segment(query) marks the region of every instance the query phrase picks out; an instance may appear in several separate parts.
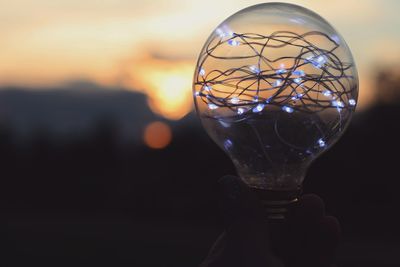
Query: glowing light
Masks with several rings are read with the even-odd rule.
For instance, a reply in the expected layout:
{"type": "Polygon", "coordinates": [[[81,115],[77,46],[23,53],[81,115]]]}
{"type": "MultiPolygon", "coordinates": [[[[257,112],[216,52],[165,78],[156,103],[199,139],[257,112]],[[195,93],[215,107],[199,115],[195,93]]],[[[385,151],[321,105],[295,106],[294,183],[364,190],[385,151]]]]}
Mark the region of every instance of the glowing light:
{"type": "Polygon", "coordinates": [[[151,148],[156,149],[160,149],[164,148],[171,142],[172,138],[172,133],[170,127],[166,124],[162,122],[158,121],[154,122],[153,122],[146,126],[143,137],[145,144],[151,148]]]}
{"type": "Polygon", "coordinates": [[[209,104],[208,105],[209,109],[214,110],[218,108],[218,106],[212,103],[211,103],[209,104]]]}
{"type": "Polygon", "coordinates": [[[326,145],[325,141],[321,138],[321,139],[318,140],[318,145],[321,147],[325,147],[326,145]]]}
{"type": "Polygon", "coordinates": [[[349,105],[354,106],[356,105],[356,101],[353,99],[349,99],[349,105]]]}
{"type": "Polygon", "coordinates": [[[223,25],[222,28],[217,28],[216,30],[216,34],[221,38],[228,37],[232,37],[234,35],[232,31],[225,25],[223,25]]]}
{"type": "Polygon", "coordinates": [[[324,96],[329,97],[332,95],[331,91],[327,90],[326,89],[323,93],[324,96]]]}
{"type": "Polygon", "coordinates": [[[240,44],[240,42],[234,39],[230,39],[228,42],[229,45],[232,46],[239,46],[240,44]]]}
{"type": "Polygon", "coordinates": [[[205,75],[205,71],[204,68],[201,68],[199,72],[200,77],[201,76],[204,76],[205,75]]]}
{"type": "Polygon", "coordinates": [[[239,99],[238,97],[233,97],[235,98],[230,99],[230,102],[233,104],[238,104],[240,100],[239,99]]]}
{"type": "Polygon", "coordinates": [[[228,139],[224,141],[224,148],[227,150],[229,150],[233,145],[232,141],[228,139]]]}
{"type": "Polygon", "coordinates": [[[298,95],[292,97],[291,99],[293,100],[297,100],[302,98],[304,96],[302,95],[304,94],[301,93],[297,94],[298,95]]]}
{"type": "Polygon", "coordinates": [[[222,29],[218,28],[216,30],[217,35],[221,37],[221,38],[225,36],[225,34],[222,29]]]}
{"type": "Polygon", "coordinates": [[[255,113],[261,112],[264,108],[266,106],[263,104],[258,104],[255,108],[254,107],[252,111],[255,113]]]}
{"type": "Polygon", "coordinates": [[[320,55],[317,59],[317,62],[321,64],[324,64],[326,62],[325,57],[321,56],[320,55]]]}
{"type": "Polygon", "coordinates": [[[336,101],[332,101],[332,105],[335,107],[339,108],[343,108],[344,107],[344,103],[338,100],[334,100],[336,101]]]}
{"type": "Polygon", "coordinates": [[[276,72],[276,74],[282,74],[286,72],[286,70],[280,69],[279,68],[276,72]]]}
{"type": "Polygon", "coordinates": [[[315,60],[315,57],[311,57],[313,56],[307,58],[307,62],[308,60],[313,66],[317,68],[321,68],[326,62],[326,58],[323,56],[322,55],[318,56],[315,60]]]}
{"type": "Polygon", "coordinates": [[[281,63],[279,68],[280,69],[276,70],[276,74],[281,74],[286,73],[285,65],[282,63],[281,63]]]}
{"type": "Polygon", "coordinates": [[[240,115],[244,113],[245,109],[244,111],[244,108],[241,108],[241,107],[237,109],[237,113],[240,115]]]}
{"type": "Polygon", "coordinates": [[[274,87],[278,87],[282,84],[282,80],[280,79],[276,80],[274,83],[274,87]]]}
{"type": "Polygon", "coordinates": [[[288,106],[284,106],[283,105],[282,110],[288,113],[293,113],[294,109],[288,106]]]}
{"type": "Polygon", "coordinates": [[[258,74],[260,73],[260,69],[258,67],[254,66],[251,66],[249,67],[252,72],[258,74]]]}
{"type": "Polygon", "coordinates": [[[298,78],[300,77],[293,79],[294,82],[298,84],[300,84],[302,82],[302,78],[298,78]]]}
{"type": "Polygon", "coordinates": [[[292,75],[300,76],[304,76],[305,74],[306,73],[302,70],[296,70],[292,72],[294,74],[292,75]]]}
{"type": "Polygon", "coordinates": [[[204,88],[203,89],[208,92],[210,92],[212,88],[211,86],[206,85],[202,87],[204,88]]]}

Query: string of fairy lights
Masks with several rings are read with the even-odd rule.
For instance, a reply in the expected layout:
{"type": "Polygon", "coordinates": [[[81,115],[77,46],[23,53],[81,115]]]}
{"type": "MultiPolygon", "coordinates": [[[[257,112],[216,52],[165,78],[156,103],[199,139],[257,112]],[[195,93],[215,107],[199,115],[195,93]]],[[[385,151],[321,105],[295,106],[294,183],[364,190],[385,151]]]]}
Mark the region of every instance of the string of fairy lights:
{"type": "Polygon", "coordinates": [[[337,52],[340,45],[336,39],[318,31],[312,31],[301,34],[288,31],[277,31],[269,35],[264,35],[253,33],[242,33],[226,32],[219,28],[208,43],[198,63],[198,72],[195,76],[195,96],[205,103],[209,110],[229,109],[234,116],[240,116],[262,112],[267,106],[276,107],[287,113],[300,112],[313,113],[333,108],[340,113],[344,109],[355,109],[356,101],[352,96],[357,89],[356,79],[351,72],[352,64],[341,61],[337,52]],[[218,60],[221,69],[207,69],[208,60],[218,60]],[[319,38],[319,43],[328,43],[329,46],[320,47],[310,40],[319,38]],[[292,52],[273,58],[272,54],[278,54],[281,49],[292,52]],[[241,53],[226,53],[226,49],[240,49],[241,53]],[[247,64],[254,61],[252,65],[247,64]]]}

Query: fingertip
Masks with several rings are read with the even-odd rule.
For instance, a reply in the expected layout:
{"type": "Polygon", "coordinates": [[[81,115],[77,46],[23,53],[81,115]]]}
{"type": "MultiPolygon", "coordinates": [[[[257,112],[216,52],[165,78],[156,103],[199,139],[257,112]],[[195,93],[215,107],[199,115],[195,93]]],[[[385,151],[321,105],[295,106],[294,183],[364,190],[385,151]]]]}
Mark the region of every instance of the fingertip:
{"type": "Polygon", "coordinates": [[[296,207],[295,206],[294,216],[297,221],[308,223],[311,222],[317,222],[322,218],[324,217],[325,213],[325,206],[323,200],[318,196],[314,194],[307,194],[300,197],[300,198],[298,203],[296,207]]]}
{"type": "Polygon", "coordinates": [[[322,199],[322,198],[315,194],[306,194],[301,197],[300,198],[299,202],[302,203],[303,207],[317,211],[321,214],[324,214],[325,212],[325,205],[323,200],[322,199]]]}

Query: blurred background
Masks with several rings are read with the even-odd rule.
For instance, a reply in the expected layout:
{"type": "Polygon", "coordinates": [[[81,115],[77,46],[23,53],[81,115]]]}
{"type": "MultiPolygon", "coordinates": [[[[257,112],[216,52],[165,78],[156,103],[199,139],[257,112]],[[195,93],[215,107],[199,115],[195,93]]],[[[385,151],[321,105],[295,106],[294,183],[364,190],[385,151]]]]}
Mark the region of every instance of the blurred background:
{"type": "MultiPolygon", "coordinates": [[[[0,0],[0,222],[1,266],[23,266],[37,264],[44,266],[198,266],[222,228],[218,212],[218,177],[235,172],[230,160],[206,135],[193,111],[191,85],[196,59],[205,40],[219,23],[238,10],[261,2],[241,0],[201,1],[165,0],[142,1],[130,0],[35,0],[0,0]]],[[[360,75],[360,96],[356,114],[348,130],[339,142],[311,166],[303,190],[316,193],[325,200],[328,212],[338,217],[342,225],[343,241],[338,251],[338,266],[400,266],[400,238],[398,153],[400,146],[400,33],[399,0],[299,1],[289,1],[312,9],[328,20],[343,36],[352,50],[360,75]]]]}

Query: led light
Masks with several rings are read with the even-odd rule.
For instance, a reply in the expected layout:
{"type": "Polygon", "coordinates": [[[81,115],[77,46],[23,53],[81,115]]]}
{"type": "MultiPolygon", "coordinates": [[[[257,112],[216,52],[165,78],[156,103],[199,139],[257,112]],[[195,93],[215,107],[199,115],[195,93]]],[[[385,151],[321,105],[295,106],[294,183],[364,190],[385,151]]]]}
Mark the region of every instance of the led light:
{"type": "Polygon", "coordinates": [[[241,107],[237,109],[237,113],[240,115],[244,113],[245,109],[244,111],[244,108],[241,108],[241,107]]]}
{"type": "Polygon", "coordinates": [[[249,67],[251,71],[257,74],[259,74],[260,73],[260,69],[258,67],[254,66],[251,66],[249,67]]]}
{"type": "Polygon", "coordinates": [[[218,108],[218,106],[212,103],[211,103],[209,104],[208,105],[209,109],[214,110],[218,108]]]}
{"type": "Polygon", "coordinates": [[[240,42],[236,40],[232,39],[231,38],[228,42],[229,45],[232,46],[239,46],[240,44],[240,42]]]}
{"type": "Polygon", "coordinates": [[[324,96],[329,97],[332,95],[331,91],[327,90],[326,89],[323,93],[324,96]]]}
{"type": "Polygon", "coordinates": [[[230,102],[233,104],[238,104],[240,100],[239,99],[238,97],[233,97],[235,98],[230,99],[230,102]]]}
{"type": "Polygon", "coordinates": [[[313,66],[317,68],[321,68],[326,62],[326,58],[323,56],[321,55],[316,58],[311,56],[306,58],[306,60],[310,62],[313,66]]]}
{"type": "Polygon", "coordinates": [[[227,150],[229,150],[233,145],[232,141],[228,139],[224,141],[224,148],[227,150]]]}
{"type": "Polygon", "coordinates": [[[282,74],[286,73],[286,70],[284,69],[278,69],[276,72],[276,74],[282,74]]]}
{"type": "Polygon", "coordinates": [[[276,80],[274,83],[274,87],[277,87],[281,85],[282,84],[282,80],[280,79],[276,80]]]}
{"type": "Polygon", "coordinates": [[[319,56],[317,59],[317,62],[321,64],[325,63],[326,61],[324,57],[323,56],[319,56]]]}
{"type": "Polygon", "coordinates": [[[321,68],[326,62],[326,61],[325,57],[321,56],[319,56],[316,61],[317,62],[313,62],[313,65],[318,68],[321,68]]]}
{"type": "Polygon", "coordinates": [[[201,68],[199,72],[200,77],[201,76],[204,76],[205,75],[205,71],[204,68],[201,68]]]}
{"type": "Polygon", "coordinates": [[[205,91],[210,92],[212,88],[211,86],[205,85],[204,84],[203,88],[205,91]]]}
{"type": "Polygon", "coordinates": [[[292,97],[291,99],[293,100],[297,100],[302,98],[304,96],[302,95],[304,94],[301,93],[297,94],[298,95],[292,97]]]}
{"type": "Polygon", "coordinates": [[[335,107],[339,108],[343,108],[344,107],[344,103],[338,100],[334,100],[336,101],[332,101],[332,105],[335,107]]]}
{"type": "Polygon", "coordinates": [[[225,36],[225,34],[222,29],[218,28],[216,30],[217,35],[221,37],[221,38],[225,36]]]}
{"type": "Polygon", "coordinates": [[[293,113],[294,109],[290,107],[286,106],[284,106],[283,105],[282,110],[288,113],[293,113]]]}
{"type": "Polygon", "coordinates": [[[296,70],[292,72],[294,76],[295,75],[300,76],[304,76],[305,74],[306,73],[302,70],[296,70]]]}
{"type": "Polygon", "coordinates": [[[233,32],[225,25],[223,25],[222,28],[217,28],[215,32],[216,32],[217,35],[221,38],[227,37],[231,37],[233,36],[233,32]]]}
{"type": "Polygon", "coordinates": [[[282,63],[281,62],[280,67],[276,72],[276,74],[281,74],[286,73],[285,65],[282,63]]]}
{"type": "Polygon", "coordinates": [[[302,80],[301,78],[297,78],[293,79],[294,82],[298,84],[299,84],[303,81],[302,80]]]}
{"type": "Polygon", "coordinates": [[[356,105],[356,101],[353,99],[349,99],[349,105],[354,106],[356,105]]]}
{"type": "Polygon", "coordinates": [[[254,107],[252,111],[255,113],[261,112],[264,108],[266,106],[263,104],[258,104],[255,108],[254,107]]]}
{"type": "Polygon", "coordinates": [[[321,138],[318,140],[318,145],[321,147],[325,147],[326,145],[325,141],[321,138]]]}

